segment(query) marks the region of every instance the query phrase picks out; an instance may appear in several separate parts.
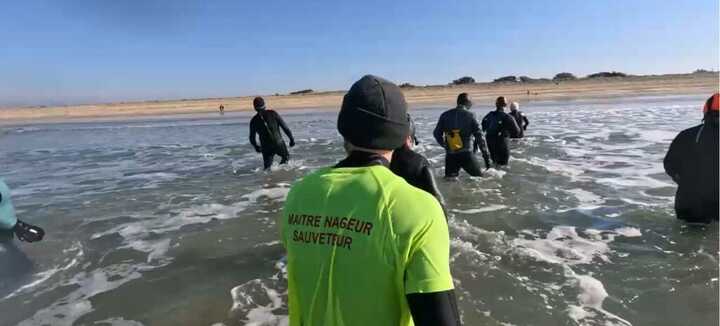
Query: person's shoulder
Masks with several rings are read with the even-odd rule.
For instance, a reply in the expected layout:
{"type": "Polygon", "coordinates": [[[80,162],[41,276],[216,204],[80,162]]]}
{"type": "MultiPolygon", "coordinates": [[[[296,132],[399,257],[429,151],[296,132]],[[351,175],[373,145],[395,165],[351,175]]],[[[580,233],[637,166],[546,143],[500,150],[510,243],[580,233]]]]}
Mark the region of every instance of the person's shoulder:
{"type": "Polygon", "coordinates": [[[681,134],[691,134],[696,132],[700,130],[703,126],[703,124],[700,124],[693,127],[685,129],[686,130],[681,131],[681,134]]]}
{"type": "Polygon", "coordinates": [[[415,161],[425,159],[423,158],[425,157],[411,149],[405,148],[396,151],[402,159],[415,161]]]}
{"type": "Polygon", "coordinates": [[[694,139],[699,131],[703,126],[703,124],[699,124],[699,125],[683,130],[676,136],[676,139],[692,138],[694,139]]]}
{"type": "Polygon", "coordinates": [[[325,167],[317,170],[306,175],[301,177],[293,183],[291,189],[302,188],[307,186],[311,186],[317,182],[333,168],[329,167],[325,167]]]}
{"type": "Polygon", "coordinates": [[[402,180],[402,183],[398,183],[392,192],[387,195],[388,208],[393,227],[394,232],[399,235],[416,233],[414,230],[425,228],[435,223],[445,223],[446,218],[438,200],[429,193],[424,190],[417,188],[402,180]]]}
{"type": "Polygon", "coordinates": [[[443,112],[440,117],[442,118],[447,116],[452,113],[455,109],[453,107],[452,109],[448,109],[443,112]]]}
{"type": "Polygon", "coordinates": [[[393,212],[400,214],[418,215],[442,215],[442,210],[436,198],[427,192],[413,186],[400,177],[396,177],[400,179],[393,183],[391,188],[386,193],[388,202],[391,204],[393,212]]]}
{"type": "Polygon", "coordinates": [[[427,162],[427,159],[421,154],[411,149],[407,148],[404,148],[400,150],[399,151],[403,160],[406,160],[414,162],[427,162]]]}

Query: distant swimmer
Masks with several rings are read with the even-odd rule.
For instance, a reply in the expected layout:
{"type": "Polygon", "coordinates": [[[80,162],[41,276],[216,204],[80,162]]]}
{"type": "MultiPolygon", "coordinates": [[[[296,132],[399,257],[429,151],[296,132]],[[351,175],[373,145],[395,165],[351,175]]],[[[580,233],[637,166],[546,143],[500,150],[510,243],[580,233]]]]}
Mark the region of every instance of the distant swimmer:
{"type": "Polygon", "coordinates": [[[446,151],[445,162],[445,177],[455,177],[459,175],[460,167],[472,176],[481,176],[482,174],[480,165],[473,153],[479,151],[481,152],[487,168],[489,168],[489,158],[479,125],[474,113],[469,111],[472,106],[472,102],[468,93],[462,93],[458,95],[455,108],[442,113],[433,132],[434,137],[438,144],[444,147],[446,151]],[[474,139],[473,143],[470,142],[472,136],[474,139]]]}
{"type": "Polygon", "coordinates": [[[497,98],[496,103],[496,110],[489,113],[482,119],[482,128],[486,135],[487,145],[493,162],[497,165],[507,165],[509,160],[510,155],[508,143],[508,137],[516,137],[522,132],[515,119],[504,111],[507,104],[506,98],[502,96],[497,98]]]}
{"type": "Polygon", "coordinates": [[[450,247],[448,227],[441,205],[430,194],[410,185],[388,168],[395,149],[407,141],[409,130],[406,101],[399,87],[383,78],[367,75],[355,83],[344,97],[337,123],[339,133],[343,136],[347,156],[333,167],[323,168],[297,181],[289,191],[280,222],[282,244],[287,252],[287,268],[289,325],[335,325],[354,326],[377,325],[410,326],[456,326],[460,323],[449,259],[450,247]]]}
{"type": "Polygon", "coordinates": [[[529,124],[529,120],[519,109],[519,104],[516,102],[512,102],[510,105],[510,114],[515,120],[517,124],[520,128],[520,133],[514,137],[511,136],[511,138],[524,138],[524,131],[526,131],[529,124]]]}
{"type": "Polygon", "coordinates": [[[718,220],[720,206],[719,201],[719,176],[718,172],[719,160],[718,148],[720,135],[718,131],[720,93],[716,93],[706,101],[703,109],[704,115],[703,124],[684,130],[672,141],[664,161],[665,172],[678,184],[675,200],[675,210],[677,218],[692,223],[708,223],[714,220],[718,220]]]}
{"type": "Polygon", "coordinates": [[[44,230],[41,228],[19,220],[16,217],[10,194],[10,190],[6,183],[0,178],[0,241],[13,239],[13,233],[20,240],[26,242],[34,242],[41,241],[45,234],[44,230]]]}
{"type": "Polygon", "coordinates": [[[288,138],[290,148],[295,145],[294,139],[292,133],[278,113],[272,110],[266,109],[265,100],[261,97],[256,97],[253,101],[253,106],[257,113],[250,121],[250,128],[249,139],[251,144],[258,153],[262,153],[264,169],[269,169],[273,162],[274,156],[277,155],[281,158],[280,164],[286,164],[289,159],[289,153],[285,142],[280,133],[281,128],[288,138]],[[256,142],[256,134],[258,134],[260,139],[260,146],[256,142]]]}
{"type": "Polygon", "coordinates": [[[390,164],[390,170],[407,181],[410,184],[429,193],[438,199],[438,200],[443,205],[443,198],[438,188],[429,162],[424,156],[412,150],[412,148],[419,143],[415,135],[416,129],[411,117],[408,114],[408,121],[410,128],[410,134],[403,145],[394,151],[390,164]]]}
{"type": "Polygon", "coordinates": [[[221,104],[219,107],[219,111],[220,115],[224,115],[225,108],[224,105],[221,104]]]}

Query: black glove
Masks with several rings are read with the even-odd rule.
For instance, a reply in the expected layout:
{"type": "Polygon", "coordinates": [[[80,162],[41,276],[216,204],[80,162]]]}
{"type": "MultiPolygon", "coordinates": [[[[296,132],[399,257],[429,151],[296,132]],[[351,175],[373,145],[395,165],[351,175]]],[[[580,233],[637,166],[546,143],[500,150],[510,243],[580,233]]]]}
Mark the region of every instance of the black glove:
{"type": "Polygon", "coordinates": [[[24,222],[18,220],[16,224],[13,229],[15,234],[19,240],[27,242],[34,242],[41,241],[45,235],[45,231],[41,228],[37,226],[31,225],[24,222]]]}
{"type": "Polygon", "coordinates": [[[290,147],[294,147],[295,146],[295,142],[294,139],[290,139],[289,141],[289,145],[290,147]]]}
{"type": "Polygon", "coordinates": [[[479,149],[479,143],[477,139],[476,138],[473,142],[473,152],[476,153],[479,149]]]}
{"type": "Polygon", "coordinates": [[[254,147],[256,151],[256,152],[261,153],[261,147],[257,145],[254,145],[254,147]]]}

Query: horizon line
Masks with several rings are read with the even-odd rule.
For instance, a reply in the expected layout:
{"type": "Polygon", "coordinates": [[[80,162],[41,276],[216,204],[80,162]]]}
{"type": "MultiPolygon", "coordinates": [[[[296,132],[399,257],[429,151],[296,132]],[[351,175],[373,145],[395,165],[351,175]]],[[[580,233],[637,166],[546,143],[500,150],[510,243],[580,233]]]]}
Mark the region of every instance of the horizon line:
{"type": "MultiPolygon", "coordinates": [[[[274,93],[262,94],[233,95],[212,97],[198,97],[180,98],[178,97],[116,100],[91,102],[84,102],[57,104],[14,105],[4,105],[0,104],[0,110],[9,109],[26,109],[56,107],[83,106],[157,102],[218,100],[225,99],[235,99],[248,97],[263,96],[267,97],[276,96],[310,95],[315,94],[323,94],[347,91],[343,89],[317,89],[308,88],[304,89],[282,93],[276,92],[274,93]],[[305,91],[310,90],[309,94],[291,94],[294,92],[305,91]]],[[[458,84],[454,84],[453,81],[443,84],[436,84],[416,85],[408,81],[400,82],[396,82],[398,86],[409,84],[408,88],[416,88],[439,87],[486,84],[501,83],[507,83],[528,84],[533,82],[526,82],[496,81],[499,79],[513,76],[517,78],[524,77],[528,77],[537,82],[553,82],[553,78],[541,77],[530,77],[526,75],[505,75],[490,81],[475,81],[472,83],[458,84]]],[[[600,77],[590,78],[589,76],[596,73],[586,75],[581,77],[578,76],[574,79],[563,81],[583,80],[587,80],[603,78],[617,78],[650,77],[681,75],[688,75],[708,73],[720,74],[720,70],[716,70],[699,68],[691,72],[685,72],[650,74],[626,74],[625,76],[613,77],[600,77]]],[[[613,70],[611,71],[599,71],[598,73],[623,73],[618,71],[613,70]]],[[[458,77],[458,79],[469,77],[474,79],[472,76],[467,75],[458,77]]],[[[555,75],[561,74],[570,72],[561,72],[555,75]]]]}

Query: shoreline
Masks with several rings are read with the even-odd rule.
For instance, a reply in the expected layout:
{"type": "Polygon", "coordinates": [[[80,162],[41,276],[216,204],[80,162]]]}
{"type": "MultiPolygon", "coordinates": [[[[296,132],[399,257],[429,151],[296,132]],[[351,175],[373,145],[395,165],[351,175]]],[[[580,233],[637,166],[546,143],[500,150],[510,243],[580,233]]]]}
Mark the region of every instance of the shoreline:
{"type": "MultiPolygon", "coordinates": [[[[503,95],[522,104],[548,101],[587,100],[605,100],[617,97],[665,96],[680,95],[707,95],[718,91],[718,73],[651,76],[639,76],[615,78],[581,79],[557,83],[551,82],[509,83],[482,83],[466,85],[429,86],[402,88],[411,109],[434,107],[451,107],[455,102],[455,97],[462,92],[470,93],[476,105],[490,105],[497,96],[503,95]]],[[[176,118],[184,119],[216,117],[222,119],[217,110],[220,104],[225,105],[225,116],[239,116],[252,113],[251,103],[253,96],[209,99],[133,102],[87,105],[34,108],[10,108],[0,109],[0,125],[4,126],[77,122],[102,122],[167,119],[176,118]]],[[[264,96],[269,107],[287,113],[296,114],[321,111],[338,111],[342,101],[343,91],[334,91],[297,95],[264,96]]]]}

